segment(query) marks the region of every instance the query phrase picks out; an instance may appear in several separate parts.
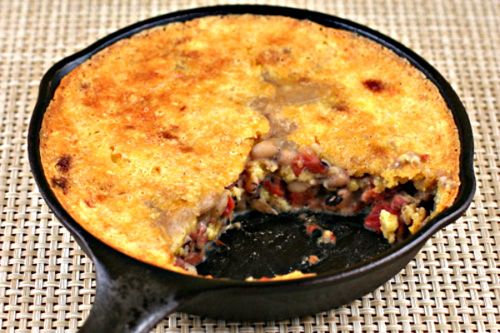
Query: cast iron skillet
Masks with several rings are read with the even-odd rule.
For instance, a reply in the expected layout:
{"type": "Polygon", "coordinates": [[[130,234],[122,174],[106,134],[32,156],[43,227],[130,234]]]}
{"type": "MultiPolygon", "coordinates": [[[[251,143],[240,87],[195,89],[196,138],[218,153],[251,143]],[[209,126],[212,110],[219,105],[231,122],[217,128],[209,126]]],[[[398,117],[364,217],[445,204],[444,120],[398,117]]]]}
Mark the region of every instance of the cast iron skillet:
{"type": "Polygon", "coordinates": [[[217,318],[248,320],[273,320],[314,313],[347,303],[378,287],[397,273],[413,258],[429,237],[459,217],[471,202],[475,187],[473,168],[473,143],[471,127],[466,112],[457,95],[441,75],[421,57],[397,42],[364,26],[339,18],[311,11],[281,7],[237,5],[200,8],[172,13],[143,21],[120,30],[100,40],[89,47],[55,64],[42,79],[38,100],[30,124],[28,139],[29,160],[34,177],[42,195],[54,213],[94,262],[97,275],[97,291],[92,311],[80,332],[146,332],[169,313],[177,310],[217,318]],[[179,274],[142,263],[112,249],[99,241],[80,227],[61,206],[51,191],[41,165],[39,149],[39,133],[44,113],[61,79],[73,69],[100,50],[119,40],[151,27],[211,15],[238,14],[243,13],[287,16],[299,19],[307,19],[323,25],[355,32],[387,47],[408,60],[428,77],[439,89],[454,117],[461,141],[460,170],[461,187],[455,203],[416,234],[396,245],[389,247],[375,234],[365,232],[354,219],[343,221],[335,217],[319,215],[313,218],[330,225],[341,238],[336,247],[326,250],[323,264],[309,270],[318,272],[317,276],[288,281],[248,282],[237,278],[247,275],[261,276],[276,273],[284,273],[292,267],[300,251],[313,251],[317,250],[301,236],[297,214],[281,215],[274,218],[252,214],[240,217],[249,221],[247,230],[237,232],[225,241],[231,242],[229,251],[216,251],[208,262],[199,268],[206,273],[226,277],[209,279],[179,274]],[[288,223],[290,231],[284,234],[280,223],[288,223]],[[267,219],[274,219],[273,223],[261,224],[267,219]]]}

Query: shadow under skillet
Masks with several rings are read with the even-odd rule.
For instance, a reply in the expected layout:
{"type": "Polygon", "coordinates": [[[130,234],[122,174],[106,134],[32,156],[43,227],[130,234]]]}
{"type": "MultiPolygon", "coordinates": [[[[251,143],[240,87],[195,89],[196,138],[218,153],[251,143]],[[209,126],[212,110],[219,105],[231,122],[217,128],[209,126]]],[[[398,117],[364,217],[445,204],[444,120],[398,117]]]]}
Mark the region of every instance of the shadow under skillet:
{"type": "Polygon", "coordinates": [[[221,236],[219,245],[208,252],[207,260],[197,266],[198,272],[203,275],[211,275],[215,277],[238,279],[244,279],[250,276],[256,278],[273,276],[279,274],[285,274],[295,270],[300,270],[305,273],[321,273],[348,267],[371,259],[391,247],[381,235],[367,230],[363,226],[364,215],[349,217],[303,211],[304,212],[269,215],[256,212],[250,212],[237,216],[233,223],[241,222],[241,228],[230,229],[221,236]],[[305,223],[313,223],[325,230],[332,230],[336,237],[336,244],[324,244],[317,243],[322,231],[316,230],[311,236],[306,233],[305,223]],[[312,255],[317,256],[320,261],[315,264],[310,264],[307,258],[312,255]]]}

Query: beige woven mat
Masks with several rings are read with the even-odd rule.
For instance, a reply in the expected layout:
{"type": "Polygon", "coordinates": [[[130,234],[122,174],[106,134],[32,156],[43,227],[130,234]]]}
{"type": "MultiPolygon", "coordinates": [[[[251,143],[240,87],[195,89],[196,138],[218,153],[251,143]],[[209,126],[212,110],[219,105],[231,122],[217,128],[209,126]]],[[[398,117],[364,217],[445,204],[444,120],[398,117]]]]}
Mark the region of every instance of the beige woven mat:
{"type": "MultiPolygon", "coordinates": [[[[450,81],[461,97],[470,115],[475,136],[478,189],[474,202],[463,218],[435,235],[411,263],[393,279],[370,294],[338,309],[308,317],[280,322],[247,323],[218,321],[181,314],[172,315],[157,326],[154,332],[298,332],[350,331],[383,332],[459,332],[497,332],[500,327],[500,270],[499,266],[500,234],[500,129],[500,1],[336,1],[273,1],[277,4],[308,8],[348,18],[374,28],[402,42],[430,61],[450,81]]],[[[180,9],[218,3],[215,1],[67,1],[20,1],[0,0],[0,255],[0,330],[7,332],[75,332],[88,314],[95,285],[92,265],[67,232],[51,214],[35,188],[26,157],[26,132],[41,76],[53,63],[117,29],[142,19],[180,9]]]]}

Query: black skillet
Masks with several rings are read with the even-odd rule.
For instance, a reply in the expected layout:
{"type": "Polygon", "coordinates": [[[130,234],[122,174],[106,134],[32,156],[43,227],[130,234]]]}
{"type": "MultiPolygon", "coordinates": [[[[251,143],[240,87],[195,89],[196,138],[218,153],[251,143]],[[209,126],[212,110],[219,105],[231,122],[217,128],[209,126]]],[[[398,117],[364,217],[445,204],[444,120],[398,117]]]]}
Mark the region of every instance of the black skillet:
{"type": "Polygon", "coordinates": [[[172,311],[181,311],[216,318],[247,320],[274,320],[314,313],[336,307],[356,299],[381,285],[401,270],[417,253],[429,237],[459,217],[471,202],[475,187],[473,168],[473,143],[471,127],[466,112],[457,95],[443,77],[421,57],[397,42],[364,26],[336,17],[304,10],[281,7],[237,5],[200,8],[172,13],[143,21],[120,30],[102,39],[85,49],[55,64],[42,79],[38,100],[30,124],[28,139],[29,160],[34,177],[42,195],[54,213],[94,262],[97,275],[97,291],[92,311],[80,332],[146,332],[172,311]],[[389,247],[380,237],[361,228],[359,218],[345,219],[330,216],[309,214],[305,217],[295,213],[273,217],[251,214],[240,216],[245,221],[243,230],[232,232],[224,237],[227,246],[218,248],[199,269],[220,278],[209,279],[184,275],[154,267],[133,259],[110,248],[89,234],[76,223],[61,206],[51,191],[42,169],[39,151],[39,132],[44,113],[61,79],[77,66],[102,49],[121,39],[152,27],[210,15],[242,14],[243,13],[286,16],[313,21],[322,25],[355,32],[387,47],[410,62],[427,76],[439,89],[453,115],[461,139],[460,173],[461,187],[455,203],[416,234],[396,245],[389,247]],[[317,247],[311,239],[304,236],[303,218],[311,218],[326,227],[334,230],[338,237],[337,246],[317,247]],[[258,277],[287,272],[299,268],[318,273],[313,277],[287,281],[245,282],[242,277],[251,275],[258,277]],[[318,254],[323,259],[318,265],[310,267],[300,262],[303,254],[318,254]]]}

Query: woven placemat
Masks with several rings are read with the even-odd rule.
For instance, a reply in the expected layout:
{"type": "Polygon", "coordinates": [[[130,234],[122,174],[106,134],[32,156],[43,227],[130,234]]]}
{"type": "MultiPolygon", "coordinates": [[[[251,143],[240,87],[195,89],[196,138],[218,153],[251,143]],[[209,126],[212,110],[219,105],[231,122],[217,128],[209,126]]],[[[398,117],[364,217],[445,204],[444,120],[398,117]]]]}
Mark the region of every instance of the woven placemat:
{"type": "MultiPolygon", "coordinates": [[[[337,309],[307,317],[278,322],[248,323],[219,321],[175,313],[157,325],[153,332],[287,332],[435,332],[497,332],[500,327],[500,281],[499,277],[500,223],[500,102],[500,1],[335,1],[306,1],[275,1],[267,3],[312,9],[347,18],[369,26],[393,37],[416,51],[429,61],[450,81],[461,97],[468,111],[475,134],[476,155],[475,160],[478,188],[473,204],[461,219],[435,235],[409,265],[385,285],[360,299],[337,309]]],[[[42,75],[53,63],[117,29],[142,19],[176,10],[220,3],[216,1],[35,1],[0,0],[0,304],[0,332],[75,332],[88,315],[95,287],[95,276],[91,262],[79,248],[71,236],[52,215],[38,193],[30,172],[26,155],[26,132],[42,75]]]]}

